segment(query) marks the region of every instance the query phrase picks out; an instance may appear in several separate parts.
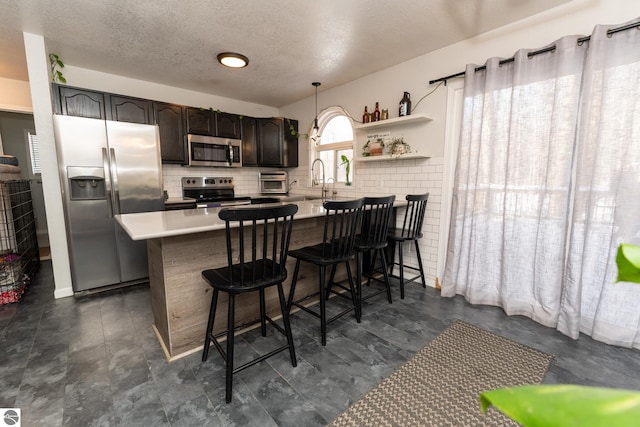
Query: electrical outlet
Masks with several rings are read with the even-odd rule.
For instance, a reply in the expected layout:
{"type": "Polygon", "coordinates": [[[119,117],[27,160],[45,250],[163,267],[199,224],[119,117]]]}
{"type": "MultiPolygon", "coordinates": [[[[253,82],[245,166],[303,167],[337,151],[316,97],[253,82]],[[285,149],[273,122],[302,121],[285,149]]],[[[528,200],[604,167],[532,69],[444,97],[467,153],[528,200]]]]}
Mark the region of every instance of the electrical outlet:
{"type": "Polygon", "coordinates": [[[379,189],[383,189],[384,187],[384,182],[383,178],[377,178],[376,181],[376,188],[379,189]]]}

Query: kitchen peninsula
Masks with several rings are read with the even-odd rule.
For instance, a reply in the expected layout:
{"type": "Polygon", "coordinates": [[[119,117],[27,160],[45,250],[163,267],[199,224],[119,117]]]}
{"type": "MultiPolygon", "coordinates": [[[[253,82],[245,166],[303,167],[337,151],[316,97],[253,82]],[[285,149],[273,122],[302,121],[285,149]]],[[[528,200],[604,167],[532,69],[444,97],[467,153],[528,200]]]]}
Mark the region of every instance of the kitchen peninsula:
{"type": "MultiPolygon", "coordinates": [[[[154,323],[153,328],[167,356],[170,361],[202,349],[211,299],[211,289],[201,277],[202,270],[223,266],[227,263],[225,228],[224,222],[218,216],[219,208],[203,208],[116,215],[116,219],[134,240],[146,240],[149,262],[149,276],[154,323]]],[[[295,201],[299,208],[295,216],[290,245],[291,250],[322,241],[324,209],[321,200],[295,201]]],[[[253,294],[239,296],[236,301],[236,323],[241,324],[257,319],[259,315],[258,300],[253,294]]],[[[296,297],[312,294],[317,291],[317,270],[310,266],[300,268],[296,297]]],[[[226,296],[221,293],[216,316],[216,333],[226,327],[226,296]]],[[[275,316],[279,311],[277,292],[267,289],[267,312],[275,316]]],[[[346,270],[343,266],[336,272],[336,280],[346,279],[346,270]]],[[[294,270],[295,260],[288,259],[288,269],[290,276],[294,270]]],[[[291,276],[283,284],[287,296],[291,282],[291,276]]],[[[264,205],[246,205],[248,209],[264,205]]]]}

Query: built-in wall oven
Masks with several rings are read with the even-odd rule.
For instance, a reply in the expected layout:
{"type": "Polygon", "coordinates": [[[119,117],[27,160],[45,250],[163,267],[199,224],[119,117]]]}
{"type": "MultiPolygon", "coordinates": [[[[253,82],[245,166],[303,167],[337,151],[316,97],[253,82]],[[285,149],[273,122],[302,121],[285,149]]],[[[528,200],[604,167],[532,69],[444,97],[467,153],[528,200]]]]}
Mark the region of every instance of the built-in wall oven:
{"type": "Polygon", "coordinates": [[[190,166],[205,166],[209,167],[213,166],[224,167],[242,167],[242,151],[241,140],[189,134],[188,137],[188,154],[190,166]]]}

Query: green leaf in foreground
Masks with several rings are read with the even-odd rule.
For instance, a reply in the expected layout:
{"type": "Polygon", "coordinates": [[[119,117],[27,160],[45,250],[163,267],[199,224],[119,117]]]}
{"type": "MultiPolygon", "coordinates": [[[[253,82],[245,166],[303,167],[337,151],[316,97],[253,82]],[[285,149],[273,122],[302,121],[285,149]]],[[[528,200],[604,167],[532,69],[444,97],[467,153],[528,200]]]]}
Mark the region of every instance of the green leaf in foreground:
{"type": "Polygon", "coordinates": [[[482,393],[480,397],[482,413],[493,405],[502,412],[525,427],[584,426],[605,426],[609,427],[638,425],[640,421],[640,392],[627,390],[571,385],[535,385],[510,388],[498,389],[482,393]]]}
{"type": "Polygon", "coordinates": [[[640,246],[629,244],[621,244],[618,249],[616,260],[618,268],[618,276],[616,282],[629,282],[640,283],[640,246]]]}

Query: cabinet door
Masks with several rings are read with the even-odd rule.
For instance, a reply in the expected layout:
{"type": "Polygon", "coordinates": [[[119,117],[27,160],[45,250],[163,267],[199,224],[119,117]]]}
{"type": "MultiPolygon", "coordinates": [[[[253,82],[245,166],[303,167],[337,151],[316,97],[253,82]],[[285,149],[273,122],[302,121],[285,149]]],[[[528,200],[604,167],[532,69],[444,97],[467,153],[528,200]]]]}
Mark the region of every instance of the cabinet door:
{"type": "Polygon", "coordinates": [[[283,152],[282,148],[283,138],[283,119],[271,118],[269,119],[258,119],[257,127],[258,143],[258,163],[260,166],[283,167],[283,152]]]}
{"type": "Polygon", "coordinates": [[[186,107],[187,133],[211,136],[215,136],[215,131],[214,116],[212,111],[193,107],[186,107]]]}
{"type": "Polygon", "coordinates": [[[258,153],[257,130],[257,120],[254,118],[245,116],[241,120],[242,138],[243,156],[242,160],[243,166],[258,166],[258,153]]]}
{"type": "Polygon", "coordinates": [[[143,99],[133,98],[116,95],[110,95],[109,98],[110,109],[108,112],[110,115],[109,120],[146,124],[153,124],[152,101],[143,99]]]}
{"type": "Polygon", "coordinates": [[[63,86],[58,86],[60,107],[61,113],[64,115],[75,116],[105,120],[105,97],[104,93],[63,86]]]}
{"type": "Polygon", "coordinates": [[[186,164],[186,159],[183,106],[178,105],[154,102],[153,106],[155,122],[159,127],[159,135],[161,147],[161,155],[163,163],[167,163],[186,164]]]}
{"type": "Polygon", "coordinates": [[[241,131],[240,129],[241,125],[240,120],[238,115],[222,112],[214,112],[215,119],[216,131],[215,136],[221,137],[237,139],[241,139],[241,131]]]}

